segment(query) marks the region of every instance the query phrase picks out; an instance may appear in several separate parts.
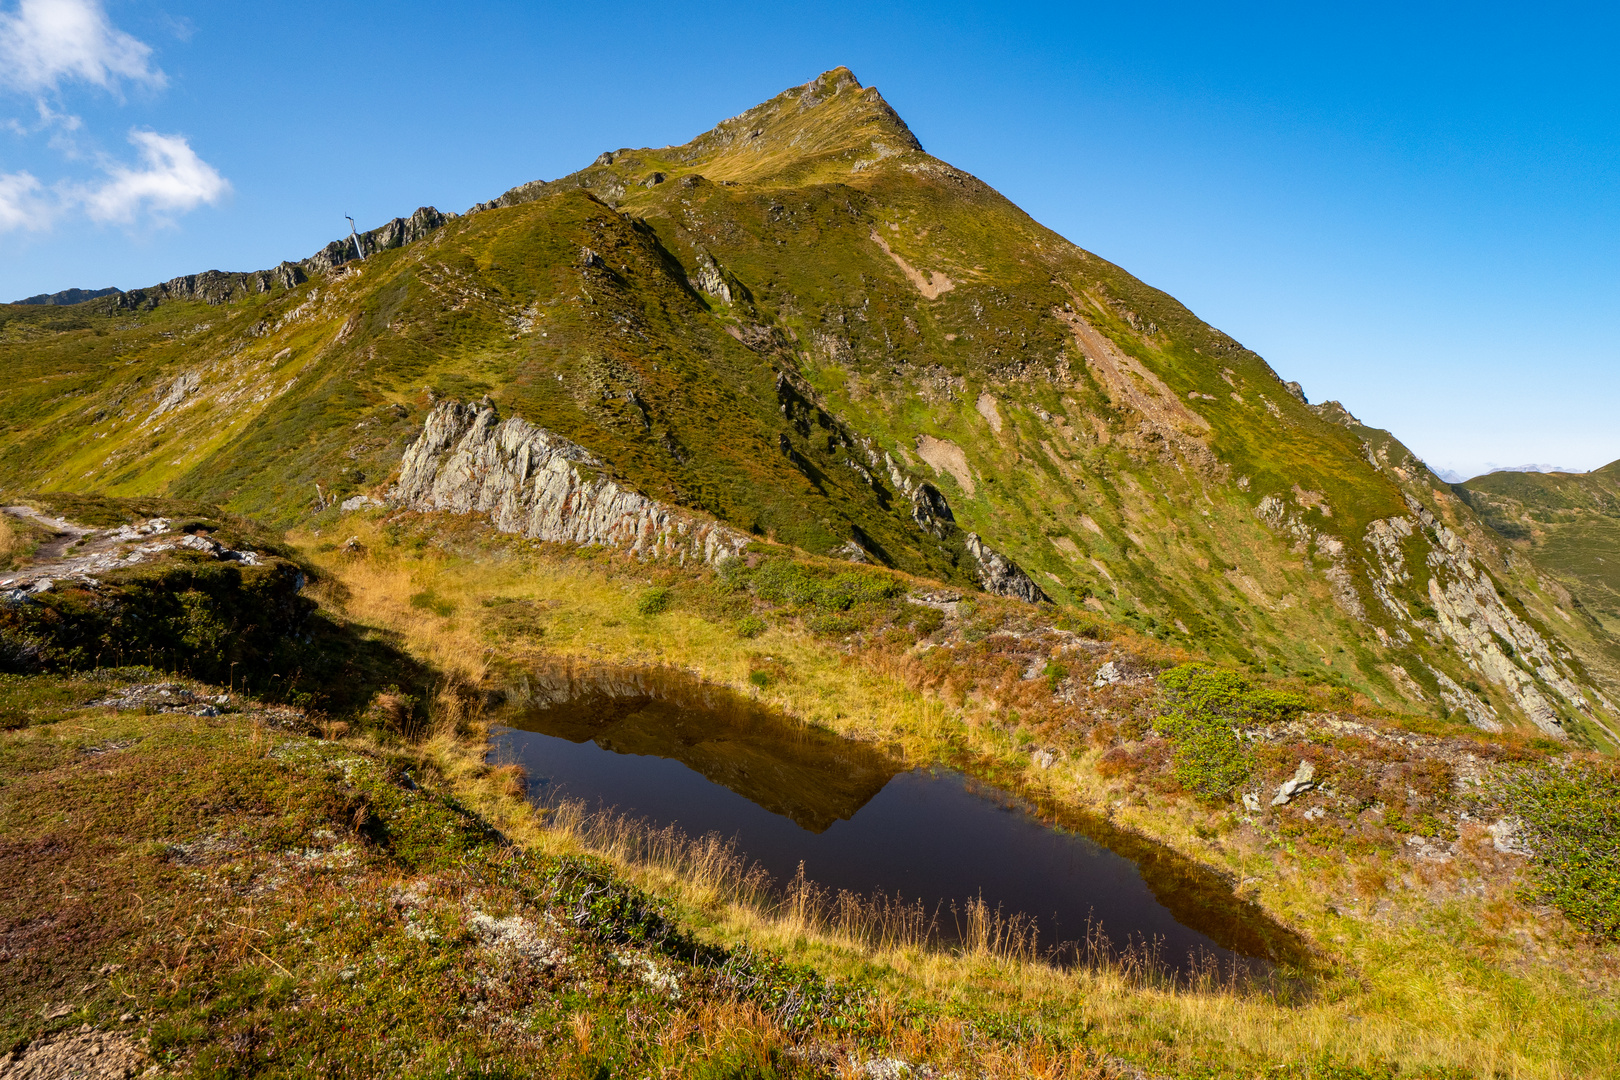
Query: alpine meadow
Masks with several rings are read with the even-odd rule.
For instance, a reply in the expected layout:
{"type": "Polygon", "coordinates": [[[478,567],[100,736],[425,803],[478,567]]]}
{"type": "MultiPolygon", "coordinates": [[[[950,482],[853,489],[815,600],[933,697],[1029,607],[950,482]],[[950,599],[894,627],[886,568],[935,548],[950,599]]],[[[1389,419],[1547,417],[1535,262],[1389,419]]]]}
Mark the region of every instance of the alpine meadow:
{"type": "Polygon", "coordinates": [[[76,289],[0,309],[0,1047],[3,1076],[1063,1077],[1580,1078],[1620,1075],[1620,462],[1588,474],[1495,473],[1456,485],[1335,401],[1321,402],[1173,298],[1048,230],[977,178],[930,155],[879,92],[837,67],[674,147],[609,150],[572,175],[524,184],[459,214],[426,207],[267,270],[201,272],[132,291],[76,289]]]}

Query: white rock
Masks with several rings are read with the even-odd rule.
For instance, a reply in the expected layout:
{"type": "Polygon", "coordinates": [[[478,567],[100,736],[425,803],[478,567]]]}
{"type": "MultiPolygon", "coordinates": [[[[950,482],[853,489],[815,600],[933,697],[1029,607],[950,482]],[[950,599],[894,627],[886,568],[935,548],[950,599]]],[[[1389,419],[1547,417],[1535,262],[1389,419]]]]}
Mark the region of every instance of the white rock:
{"type": "Polygon", "coordinates": [[[1276,795],[1270,803],[1274,806],[1286,805],[1294,796],[1314,787],[1314,768],[1310,762],[1302,760],[1296,770],[1295,775],[1280,786],[1276,795]]]}
{"type": "Polygon", "coordinates": [[[1530,856],[1534,853],[1522,838],[1522,822],[1516,818],[1505,817],[1493,823],[1489,828],[1495,850],[1502,853],[1530,856]]]}

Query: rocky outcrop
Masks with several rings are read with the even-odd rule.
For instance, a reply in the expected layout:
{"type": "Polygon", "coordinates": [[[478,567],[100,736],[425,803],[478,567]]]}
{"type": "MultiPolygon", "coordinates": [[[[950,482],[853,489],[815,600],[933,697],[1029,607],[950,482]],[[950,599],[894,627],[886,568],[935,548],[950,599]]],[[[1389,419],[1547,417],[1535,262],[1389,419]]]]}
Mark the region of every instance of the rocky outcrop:
{"type": "Polygon", "coordinates": [[[965,540],[966,549],[976,562],[981,585],[987,592],[1023,600],[1030,603],[1051,603],[1050,599],[1017,564],[983,543],[976,533],[967,533],[965,540]]]}
{"type": "MultiPolygon", "coordinates": [[[[171,520],[159,517],[106,530],[87,529],[62,519],[49,518],[26,506],[5,507],[4,514],[32,521],[62,535],[61,552],[52,557],[38,558],[0,577],[0,606],[15,606],[56,588],[60,583],[96,588],[99,576],[149,563],[176,553],[195,553],[243,566],[256,567],[270,560],[264,553],[230,549],[203,532],[177,533],[171,520]],[[69,547],[67,537],[75,541],[69,547]]],[[[52,550],[48,545],[39,551],[49,556],[52,550]]]]}
{"type": "Polygon", "coordinates": [[[501,420],[493,406],[446,401],[433,408],[421,434],[404,455],[399,480],[387,497],[391,503],[417,510],[486,515],[498,530],[547,541],[626,548],[642,556],[691,557],[712,563],[737,555],[753,539],[742,532],[657,501],[626,488],[602,474],[602,463],[581,446],[518,418],[501,420]]]}
{"type": "MultiPolygon", "coordinates": [[[[445,214],[432,207],[420,207],[408,218],[394,218],[381,227],[359,234],[364,253],[368,256],[378,251],[396,248],[421,240],[457,216],[453,214],[445,214]]],[[[352,240],[346,238],[330,242],[318,252],[300,264],[307,272],[327,273],[334,268],[357,258],[352,240]]]]}
{"type": "MultiPolygon", "coordinates": [[[[214,270],[178,277],[154,286],[131,290],[118,296],[117,307],[127,310],[149,310],[161,303],[177,300],[199,300],[212,305],[228,303],[254,294],[292,288],[316,274],[324,274],[357,258],[353,242],[347,238],[331,242],[314,255],[297,263],[283,262],[273,269],[248,272],[225,272],[214,270]]],[[[421,207],[408,218],[395,218],[382,226],[359,235],[366,254],[402,246],[424,238],[458,216],[441,212],[432,207],[421,207]]]]}
{"type": "MultiPolygon", "coordinates": [[[[1371,521],[1364,534],[1364,581],[1379,606],[1370,613],[1362,601],[1349,562],[1347,544],[1306,522],[1304,512],[1291,510],[1280,495],[1267,495],[1256,508],[1256,515],[1278,532],[1292,538],[1297,555],[1313,551],[1329,563],[1324,575],[1339,606],[1356,620],[1368,624],[1385,647],[1411,646],[1415,630],[1436,645],[1446,644],[1470,671],[1498,687],[1521,713],[1547,734],[1563,738],[1565,719],[1555,701],[1590,717],[1593,704],[1546,638],[1512,609],[1466,544],[1414,496],[1405,495],[1411,514],[1371,521]],[[1415,536],[1423,540],[1429,576],[1425,587],[1414,579],[1414,568],[1408,565],[1406,543],[1415,536]],[[1426,612],[1415,611],[1398,593],[1413,588],[1426,595],[1426,612]]],[[[1442,704],[1484,730],[1501,730],[1501,721],[1490,703],[1433,665],[1427,666],[1437,683],[1442,704]]],[[[1594,697],[1596,704],[1607,709],[1607,701],[1594,697]]],[[[1331,401],[1317,410],[1338,407],[1331,401]]]]}
{"type": "Polygon", "coordinates": [[[689,279],[689,284],[696,290],[717,297],[727,304],[733,303],[733,294],[723,274],[711,255],[705,251],[698,251],[696,259],[696,267],[689,279]]]}

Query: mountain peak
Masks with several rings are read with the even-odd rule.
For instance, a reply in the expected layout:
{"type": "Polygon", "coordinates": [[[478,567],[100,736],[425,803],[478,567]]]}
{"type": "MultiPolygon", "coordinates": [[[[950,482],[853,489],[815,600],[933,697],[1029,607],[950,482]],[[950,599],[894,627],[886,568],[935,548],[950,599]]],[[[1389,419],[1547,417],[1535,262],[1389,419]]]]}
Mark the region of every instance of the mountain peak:
{"type": "Polygon", "coordinates": [[[879,158],[907,152],[922,152],[923,148],[907,125],[874,87],[864,87],[848,68],[839,66],[784,92],[722,123],[683,146],[670,148],[670,158],[698,166],[712,179],[755,180],[829,158],[855,158],[876,153],[879,158]]]}
{"type": "Polygon", "coordinates": [[[623,149],[602,154],[593,165],[572,177],[594,188],[604,182],[611,188],[614,179],[596,175],[597,169],[608,169],[633,184],[646,182],[639,174],[652,170],[647,176],[696,172],[713,181],[754,182],[773,180],[803,182],[824,169],[845,174],[886,158],[924,151],[912,131],[874,87],[864,87],[849,69],[840,65],[724,121],[685,144],[651,149],[623,149]]]}

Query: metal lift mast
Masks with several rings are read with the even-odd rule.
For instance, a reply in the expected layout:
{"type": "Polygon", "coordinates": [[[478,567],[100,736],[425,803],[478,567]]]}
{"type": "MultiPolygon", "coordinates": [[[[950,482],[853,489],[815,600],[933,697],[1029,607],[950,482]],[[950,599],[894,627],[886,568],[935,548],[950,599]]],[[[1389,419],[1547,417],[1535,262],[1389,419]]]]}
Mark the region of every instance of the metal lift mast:
{"type": "Polygon", "coordinates": [[[365,261],[366,257],[360,239],[357,234],[354,220],[351,216],[345,215],[346,219],[351,223],[351,235],[357,254],[361,261],[365,261]]]}

